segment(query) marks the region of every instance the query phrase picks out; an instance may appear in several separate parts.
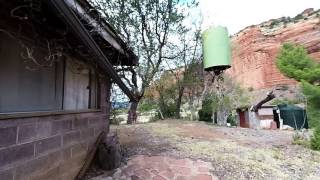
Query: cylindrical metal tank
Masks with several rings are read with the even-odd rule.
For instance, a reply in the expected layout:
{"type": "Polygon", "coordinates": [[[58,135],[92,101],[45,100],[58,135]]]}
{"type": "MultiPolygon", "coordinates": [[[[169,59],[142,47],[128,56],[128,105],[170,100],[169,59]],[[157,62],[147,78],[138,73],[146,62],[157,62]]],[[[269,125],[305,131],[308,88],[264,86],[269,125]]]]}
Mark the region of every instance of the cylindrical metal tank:
{"type": "Polygon", "coordinates": [[[230,68],[231,60],[231,51],[230,42],[227,29],[224,27],[220,26],[216,26],[208,29],[203,32],[202,35],[203,47],[204,67],[206,71],[221,71],[230,68]]]}

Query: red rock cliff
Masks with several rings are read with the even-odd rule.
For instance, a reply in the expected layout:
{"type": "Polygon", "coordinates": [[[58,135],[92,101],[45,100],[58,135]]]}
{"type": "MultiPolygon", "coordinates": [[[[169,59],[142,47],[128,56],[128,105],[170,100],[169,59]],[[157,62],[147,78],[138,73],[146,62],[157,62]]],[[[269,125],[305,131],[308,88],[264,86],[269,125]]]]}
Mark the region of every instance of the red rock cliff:
{"type": "Polygon", "coordinates": [[[318,61],[320,61],[320,11],[313,11],[313,9],[308,9],[294,18],[284,18],[270,20],[258,25],[248,27],[238,33],[232,37],[232,67],[226,72],[233,78],[243,86],[258,89],[272,88],[278,85],[292,85],[298,83],[295,81],[285,77],[280,73],[275,64],[276,57],[282,44],[286,42],[291,42],[303,45],[308,51],[308,53],[318,61]]]}

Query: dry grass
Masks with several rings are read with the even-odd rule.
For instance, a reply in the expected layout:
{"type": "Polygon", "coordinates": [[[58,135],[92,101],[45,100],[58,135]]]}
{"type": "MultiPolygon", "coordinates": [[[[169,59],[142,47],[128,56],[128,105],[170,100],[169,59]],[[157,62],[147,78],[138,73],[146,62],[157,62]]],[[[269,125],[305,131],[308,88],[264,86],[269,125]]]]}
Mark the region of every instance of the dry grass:
{"type": "Polygon", "coordinates": [[[201,159],[212,162],[215,174],[222,179],[303,179],[308,178],[312,179],[320,177],[320,153],[303,147],[291,144],[291,136],[288,132],[274,131],[259,131],[247,129],[231,128],[210,126],[206,124],[194,122],[183,122],[175,120],[171,120],[139,125],[138,126],[143,133],[137,133],[138,131],[130,131],[131,127],[125,126],[126,131],[131,134],[130,141],[137,143],[140,141],[149,141],[153,138],[156,143],[146,143],[150,150],[156,148],[151,148],[162,141],[166,141],[168,147],[165,153],[171,156],[179,155],[196,159],[201,159]]]}

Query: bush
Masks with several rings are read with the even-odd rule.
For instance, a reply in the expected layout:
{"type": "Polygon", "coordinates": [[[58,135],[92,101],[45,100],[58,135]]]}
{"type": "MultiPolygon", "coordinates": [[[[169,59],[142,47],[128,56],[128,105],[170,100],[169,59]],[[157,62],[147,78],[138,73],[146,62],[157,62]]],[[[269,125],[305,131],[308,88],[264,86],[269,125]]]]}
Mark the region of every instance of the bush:
{"type": "Polygon", "coordinates": [[[210,96],[208,96],[208,97],[204,99],[202,105],[202,110],[201,108],[198,112],[199,118],[200,121],[211,122],[212,122],[212,119],[211,119],[213,112],[213,98],[210,96]]]}
{"type": "Polygon", "coordinates": [[[302,14],[298,14],[298,15],[294,17],[294,21],[296,22],[300,20],[300,19],[304,19],[303,18],[302,14]]]}
{"type": "Polygon", "coordinates": [[[143,103],[139,104],[138,109],[140,112],[148,112],[156,108],[156,107],[155,103],[145,102],[141,102],[143,103]]]}
{"type": "Polygon", "coordinates": [[[303,103],[303,101],[298,99],[292,99],[284,98],[282,99],[275,99],[271,101],[271,104],[274,105],[288,104],[293,105],[291,104],[296,104],[303,103]]]}
{"type": "Polygon", "coordinates": [[[311,144],[311,149],[320,151],[320,126],[318,125],[315,129],[315,130],[311,139],[311,143],[310,146],[311,144]]]}
{"type": "MultiPolygon", "coordinates": [[[[171,118],[175,116],[176,108],[176,107],[175,103],[164,103],[166,104],[162,104],[160,107],[161,112],[164,118],[171,118]]],[[[161,118],[161,116],[158,112],[158,117],[161,118]]]]}
{"type": "Polygon", "coordinates": [[[199,121],[212,122],[211,116],[212,118],[212,112],[209,111],[209,112],[202,109],[201,108],[198,112],[199,116],[199,121]]]}
{"type": "Polygon", "coordinates": [[[227,123],[230,123],[231,126],[237,126],[236,119],[236,117],[234,115],[230,114],[227,119],[227,123]]]}
{"type": "Polygon", "coordinates": [[[307,148],[311,147],[310,146],[310,144],[308,140],[308,139],[303,132],[300,132],[296,131],[292,138],[293,138],[293,140],[292,144],[297,145],[301,145],[307,148]]]}

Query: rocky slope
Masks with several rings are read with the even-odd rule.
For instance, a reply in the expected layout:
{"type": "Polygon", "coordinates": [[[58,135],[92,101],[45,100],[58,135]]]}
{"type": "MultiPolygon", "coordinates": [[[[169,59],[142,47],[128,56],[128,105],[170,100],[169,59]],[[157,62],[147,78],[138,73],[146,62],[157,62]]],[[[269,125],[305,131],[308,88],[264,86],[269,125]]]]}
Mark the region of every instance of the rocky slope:
{"type": "Polygon", "coordinates": [[[282,44],[286,42],[290,42],[300,44],[307,48],[309,54],[318,61],[320,61],[320,10],[316,11],[312,9],[306,9],[305,11],[293,18],[288,17],[284,17],[277,19],[273,19],[258,25],[254,25],[246,28],[233,36],[231,40],[232,42],[232,67],[226,72],[244,87],[252,88],[257,90],[271,88],[282,85],[294,85],[298,83],[291,79],[286,78],[280,73],[275,64],[276,57],[282,44]]]}

